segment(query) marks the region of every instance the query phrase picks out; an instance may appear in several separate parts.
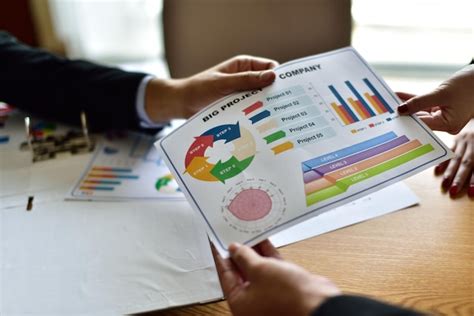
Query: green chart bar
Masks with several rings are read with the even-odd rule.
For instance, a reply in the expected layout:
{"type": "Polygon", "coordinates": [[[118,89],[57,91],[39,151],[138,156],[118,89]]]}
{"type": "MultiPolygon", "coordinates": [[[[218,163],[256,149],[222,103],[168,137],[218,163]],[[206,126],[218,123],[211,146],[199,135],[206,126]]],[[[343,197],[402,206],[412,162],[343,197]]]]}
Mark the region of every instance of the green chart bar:
{"type": "Polygon", "coordinates": [[[412,160],[428,153],[434,150],[433,146],[430,144],[426,144],[416,149],[380,164],[346,178],[337,181],[335,185],[311,194],[306,197],[307,206],[309,206],[343,193],[347,191],[348,187],[362,181],[375,176],[404,164],[412,160]]]}

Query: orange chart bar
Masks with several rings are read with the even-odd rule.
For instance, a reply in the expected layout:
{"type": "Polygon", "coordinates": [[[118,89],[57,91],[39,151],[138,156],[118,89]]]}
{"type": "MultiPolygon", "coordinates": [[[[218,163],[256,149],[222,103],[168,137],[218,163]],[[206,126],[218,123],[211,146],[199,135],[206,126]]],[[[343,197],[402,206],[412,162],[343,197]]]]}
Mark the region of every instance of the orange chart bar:
{"type": "Polygon", "coordinates": [[[288,141],[272,148],[272,152],[273,151],[275,155],[277,155],[283,152],[291,149],[294,148],[294,144],[292,142],[288,141]]]}
{"type": "Polygon", "coordinates": [[[360,102],[355,100],[351,98],[347,98],[349,102],[356,111],[357,113],[362,119],[366,119],[370,117],[369,113],[367,111],[362,105],[360,102]]]}
{"type": "Polygon", "coordinates": [[[351,124],[351,123],[344,113],[343,114],[342,108],[335,103],[331,103],[331,105],[345,125],[347,125],[351,124]]]}

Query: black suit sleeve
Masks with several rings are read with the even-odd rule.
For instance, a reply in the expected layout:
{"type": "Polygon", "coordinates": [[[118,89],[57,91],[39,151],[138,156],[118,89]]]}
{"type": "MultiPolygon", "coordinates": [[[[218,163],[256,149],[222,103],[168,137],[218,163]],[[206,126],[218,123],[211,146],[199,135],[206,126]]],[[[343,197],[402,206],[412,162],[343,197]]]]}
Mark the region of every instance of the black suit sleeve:
{"type": "Polygon", "coordinates": [[[318,309],[313,312],[311,316],[337,316],[341,315],[362,316],[420,316],[420,313],[410,310],[379,302],[365,297],[344,295],[331,298],[324,302],[318,309]]]}
{"type": "Polygon", "coordinates": [[[59,57],[39,49],[35,49],[21,43],[7,33],[0,31],[0,100],[36,115],[77,125],[80,121],[79,116],[82,109],[86,112],[91,129],[96,131],[110,129],[139,129],[139,121],[136,111],[136,97],[139,84],[146,74],[126,72],[115,68],[101,66],[85,61],[77,60],[75,61],[59,57]]]}

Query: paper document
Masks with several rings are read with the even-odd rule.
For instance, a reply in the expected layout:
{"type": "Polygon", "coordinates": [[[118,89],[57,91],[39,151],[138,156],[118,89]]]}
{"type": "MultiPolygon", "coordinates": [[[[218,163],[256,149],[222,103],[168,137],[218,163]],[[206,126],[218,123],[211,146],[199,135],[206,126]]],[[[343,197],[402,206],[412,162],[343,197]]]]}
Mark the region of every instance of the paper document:
{"type": "Polygon", "coordinates": [[[396,211],[412,206],[419,203],[419,199],[411,189],[403,182],[399,182],[349,203],[341,206],[289,228],[270,237],[271,242],[277,247],[279,247],[297,242],[326,233],[396,211]]]}
{"type": "Polygon", "coordinates": [[[346,48],[282,64],[275,69],[277,78],[271,86],[262,89],[234,94],[212,104],[156,144],[192,206],[199,212],[206,223],[210,237],[222,255],[227,255],[227,247],[232,241],[253,245],[279,231],[392,184],[451,157],[449,149],[416,117],[399,117],[396,110],[399,99],[353,48],[346,48]]]}
{"type": "Polygon", "coordinates": [[[31,211],[26,211],[23,207],[4,210],[0,213],[0,307],[0,315],[122,315],[205,302],[223,298],[205,229],[197,215],[185,201],[136,202],[132,203],[110,202],[66,202],[62,201],[37,206],[31,211]]]}
{"type": "Polygon", "coordinates": [[[173,199],[184,200],[184,196],[164,162],[153,145],[155,138],[138,133],[128,132],[126,134],[114,137],[105,137],[96,150],[91,160],[69,193],[66,199],[91,200],[105,200],[112,201],[116,200],[157,199],[173,199]]]}

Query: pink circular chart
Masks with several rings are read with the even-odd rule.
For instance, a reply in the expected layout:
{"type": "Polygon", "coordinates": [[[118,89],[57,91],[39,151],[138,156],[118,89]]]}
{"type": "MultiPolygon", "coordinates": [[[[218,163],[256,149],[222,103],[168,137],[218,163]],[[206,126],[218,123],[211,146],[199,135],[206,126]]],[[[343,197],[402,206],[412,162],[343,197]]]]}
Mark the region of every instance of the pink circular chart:
{"type": "Polygon", "coordinates": [[[263,218],[269,214],[272,208],[272,202],[271,198],[267,192],[263,190],[250,188],[251,189],[245,189],[238,193],[228,206],[228,210],[236,217],[241,220],[246,221],[254,221],[263,218]]]}

